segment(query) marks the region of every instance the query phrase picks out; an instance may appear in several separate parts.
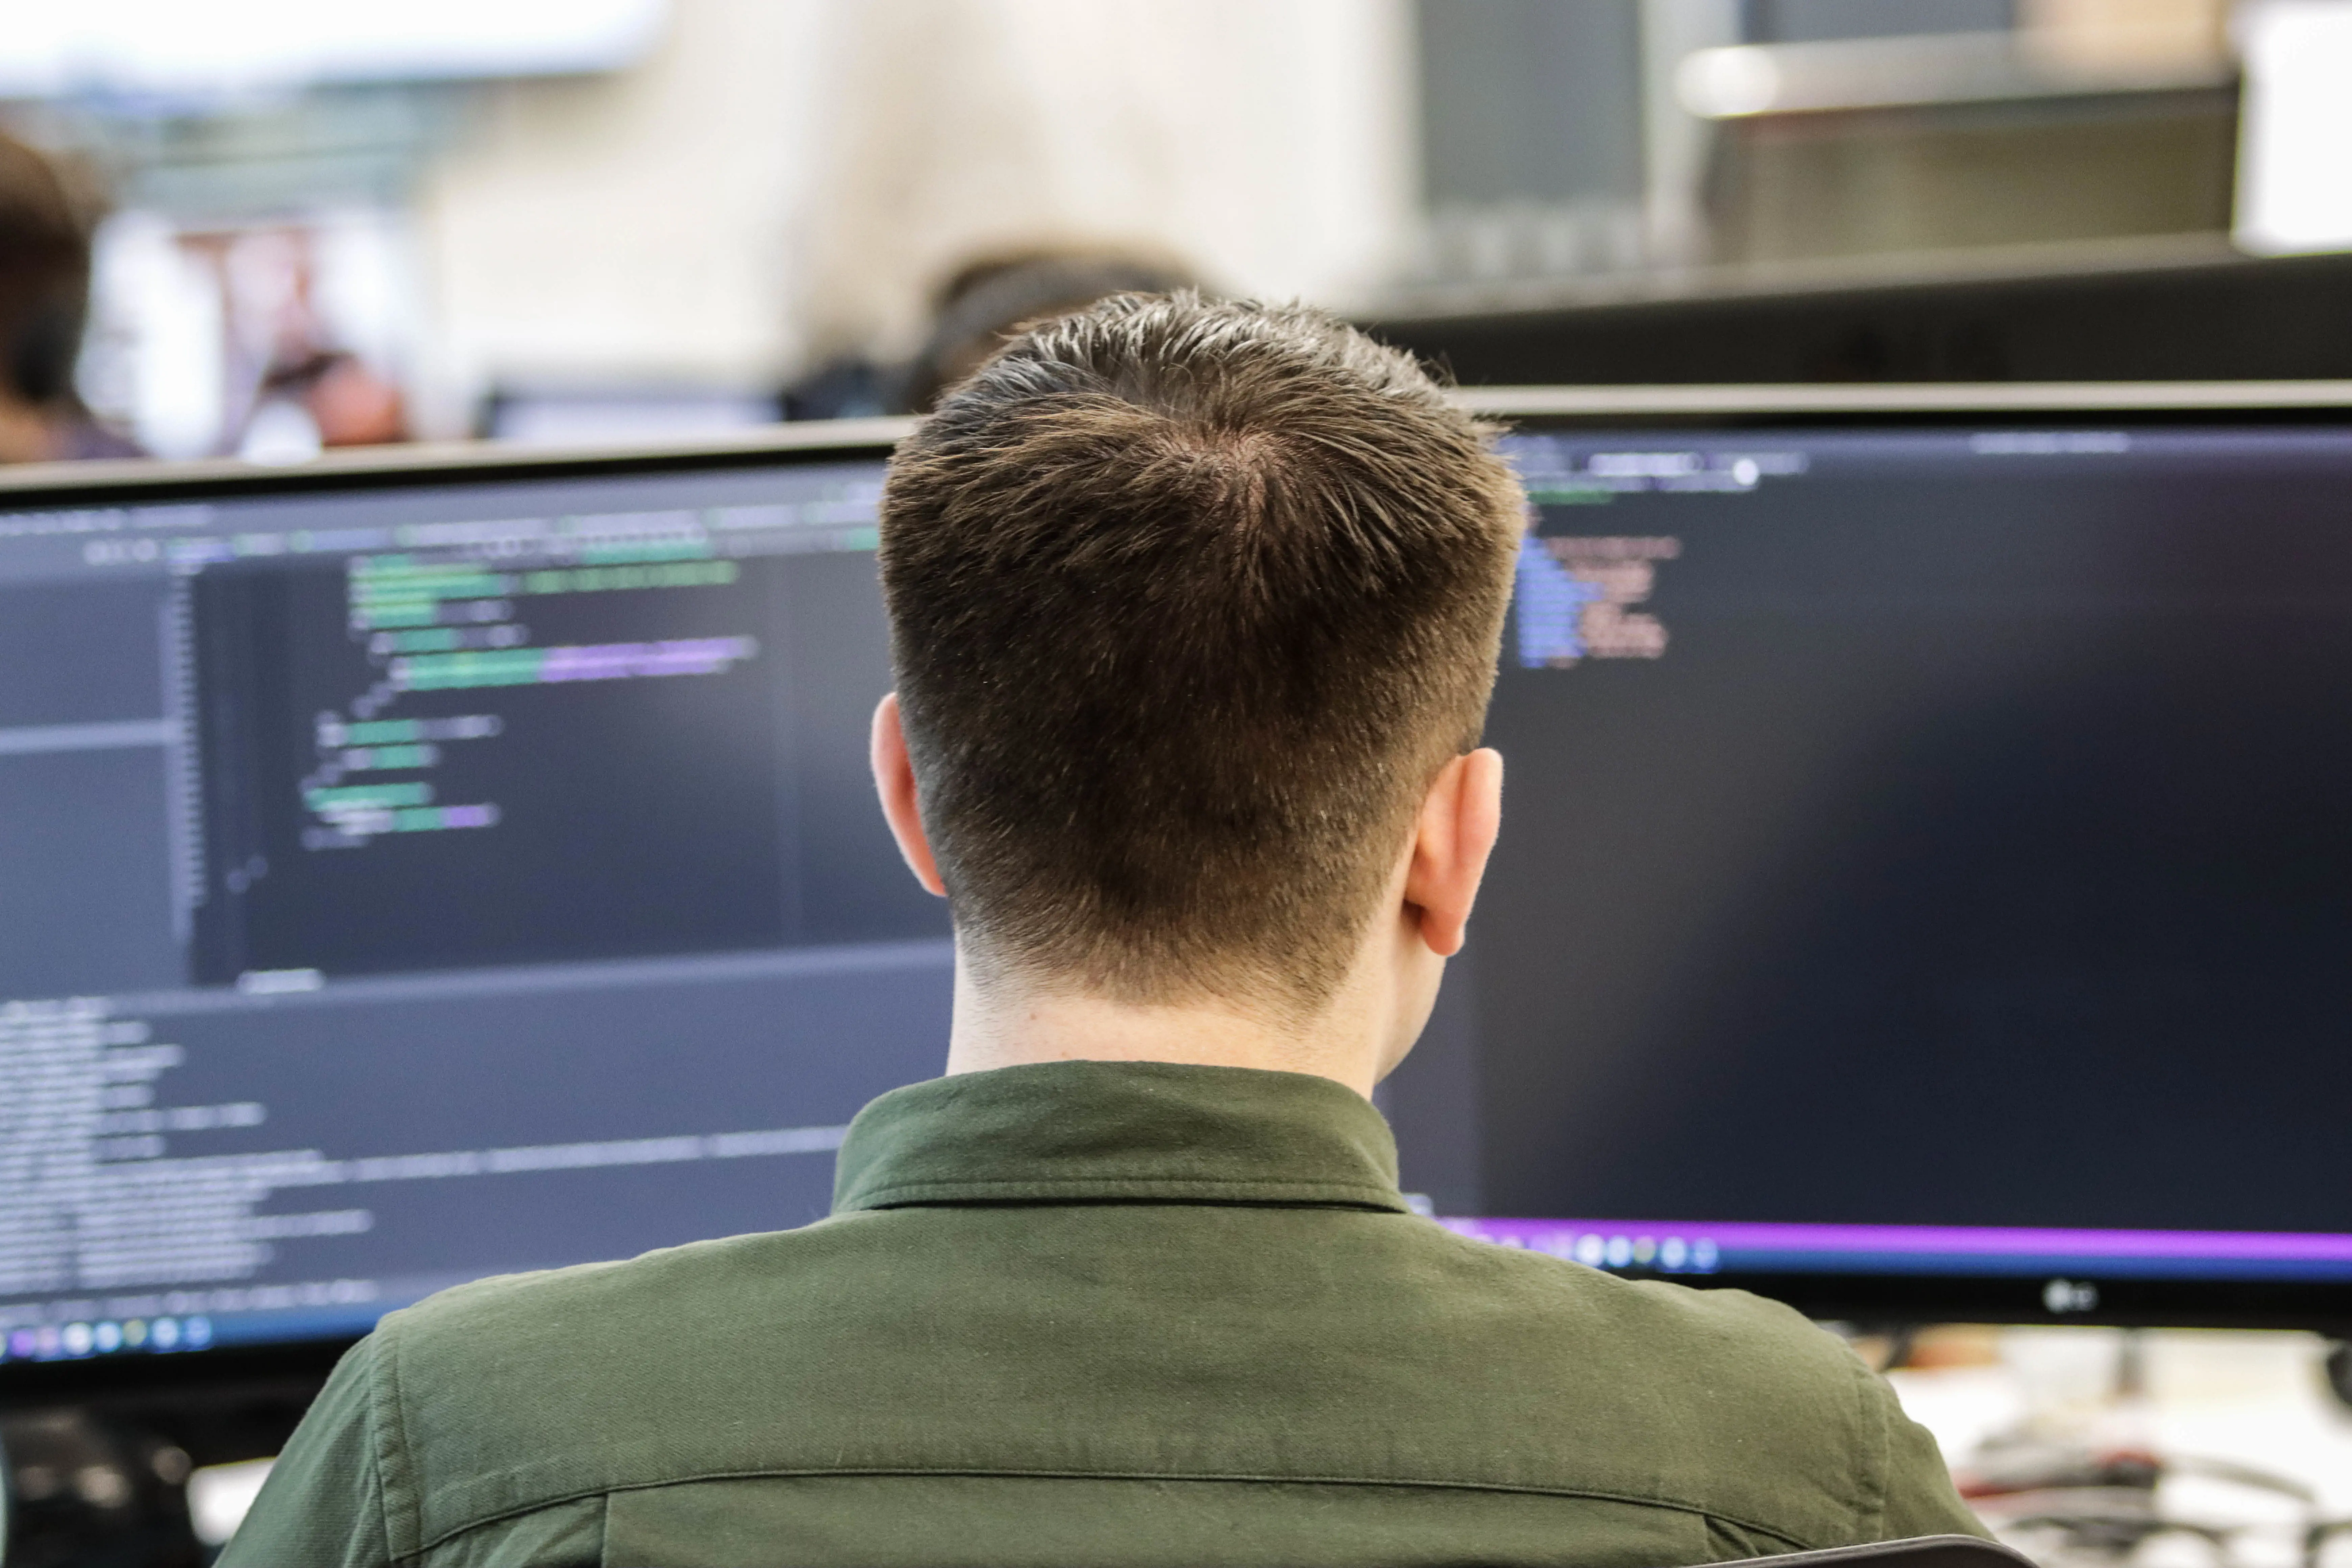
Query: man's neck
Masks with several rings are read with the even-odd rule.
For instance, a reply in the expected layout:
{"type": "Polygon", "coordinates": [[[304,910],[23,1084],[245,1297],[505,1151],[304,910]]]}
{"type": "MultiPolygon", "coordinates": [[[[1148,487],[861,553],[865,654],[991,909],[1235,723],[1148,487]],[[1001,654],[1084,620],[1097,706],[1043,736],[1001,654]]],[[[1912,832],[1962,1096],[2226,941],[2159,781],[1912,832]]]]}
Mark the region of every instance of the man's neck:
{"type": "Polygon", "coordinates": [[[983,986],[958,963],[954,1022],[946,1072],[951,1075],[1023,1064],[1065,1060],[1155,1061],[1311,1073],[1342,1083],[1368,1098],[1386,1065],[1379,1025],[1344,994],[1306,1025],[1278,1021],[1235,1007],[1197,1005],[1137,1005],[1089,994],[996,984],[983,986]]]}

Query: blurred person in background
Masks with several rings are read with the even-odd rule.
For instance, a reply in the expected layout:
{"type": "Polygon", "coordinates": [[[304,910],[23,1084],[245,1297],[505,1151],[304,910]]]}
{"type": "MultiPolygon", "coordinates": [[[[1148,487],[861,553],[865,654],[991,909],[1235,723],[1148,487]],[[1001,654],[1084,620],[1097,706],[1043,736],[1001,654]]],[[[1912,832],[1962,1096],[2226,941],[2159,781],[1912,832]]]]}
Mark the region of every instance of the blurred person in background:
{"type": "Polygon", "coordinates": [[[405,400],[398,385],[348,346],[321,298],[321,243],[314,226],[297,222],[225,229],[184,236],[180,244],[208,271],[222,300],[224,372],[229,409],[222,448],[255,461],[300,461],[323,448],[404,442],[411,436],[405,400]]]}
{"type": "Polygon", "coordinates": [[[315,432],[315,445],[324,447],[377,445],[409,439],[404,401],[397,386],[368,367],[354,353],[333,349],[314,349],[270,368],[262,384],[258,398],[261,408],[280,401],[296,407],[315,432]]]}
{"type": "Polygon", "coordinates": [[[895,367],[856,354],[836,358],[783,393],[782,406],[791,420],[929,413],[944,392],[967,377],[1021,331],[1041,321],[1078,311],[1116,294],[1164,293],[1198,285],[1189,269],[1171,260],[1095,247],[1043,247],[974,257],[955,268],[935,292],[930,329],[911,359],[895,367]]]}
{"type": "Polygon", "coordinates": [[[903,374],[900,412],[929,413],[945,391],[964,380],[1025,329],[1044,320],[1077,312],[1114,294],[1160,294],[1195,286],[1196,280],[1175,263],[1107,250],[1044,249],[973,259],[954,271],[938,292],[931,331],[903,374]]]}
{"type": "Polygon", "coordinates": [[[72,383],[88,310],[91,267],[90,223],[47,158],[19,141],[0,134],[0,463],[142,456],[134,444],[97,426],[82,404],[72,383]]]}

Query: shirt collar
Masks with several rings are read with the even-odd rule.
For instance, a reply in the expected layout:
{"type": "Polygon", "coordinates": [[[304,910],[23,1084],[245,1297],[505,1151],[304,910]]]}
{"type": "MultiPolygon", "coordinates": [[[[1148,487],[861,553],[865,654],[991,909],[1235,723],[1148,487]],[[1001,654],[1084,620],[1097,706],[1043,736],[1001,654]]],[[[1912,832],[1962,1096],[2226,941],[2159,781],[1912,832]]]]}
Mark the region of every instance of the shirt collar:
{"type": "Polygon", "coordinates": [[[837,1159],[834,1212],[929,1205],[1128,1201],[1280,1205],[1339,1205],[1408,1213],[1398,1189],[1394,1140],[1380,1113],[1352,1089],[1326,1078],[1288,1072],[1155,1062],[1068,1061],[1025,1065],[943,1078],[892,1091],[869,1104],[854,1121],[837,1159]]]}

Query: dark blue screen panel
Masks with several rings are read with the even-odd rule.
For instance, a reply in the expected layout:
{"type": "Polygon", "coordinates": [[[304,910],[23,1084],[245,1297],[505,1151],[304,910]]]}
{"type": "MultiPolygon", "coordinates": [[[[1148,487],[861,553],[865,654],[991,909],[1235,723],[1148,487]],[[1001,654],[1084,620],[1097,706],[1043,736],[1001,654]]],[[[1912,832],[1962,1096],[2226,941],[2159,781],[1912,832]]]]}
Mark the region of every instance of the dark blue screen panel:
{"type": "Polygon", "coordinates": [[[0,521],[0,1358],[42,1361],[356,1333],[384,1310],[459,1280],[804,1222],[824,1214],[842,1128],[871,1096],[935,1071],[945,1043],[951,957],[944,910],[907,879],[863,785],[864,725],[890,676],[872,551],[879,456],[584,479],[459,483],[24,511],[0,521]]]}

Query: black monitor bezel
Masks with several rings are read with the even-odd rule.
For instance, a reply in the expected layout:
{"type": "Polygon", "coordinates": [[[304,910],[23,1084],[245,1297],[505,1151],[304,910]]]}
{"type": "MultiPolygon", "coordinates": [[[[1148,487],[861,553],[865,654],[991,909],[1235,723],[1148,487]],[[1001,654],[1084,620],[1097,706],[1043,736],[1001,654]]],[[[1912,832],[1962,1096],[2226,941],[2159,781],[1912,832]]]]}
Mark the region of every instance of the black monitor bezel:
{"type": "Polygon", "coordinates": [[[779,425],[753,435],[627,446],[578,447],[467,442],[335,450],[301,463],[268,466],[227,458],[164,463],[118,459],[0,468],[0,511],[72,506],[134,506],[287,496],[337,489],[373,492],[451,486],[588,479],[886,457],[915,422],[898,417],[779,425]]]}
{"type": "MultiPolygon", "coordinates": [[[[1491,387],[1458,392],[1460,405],[1496,425],[1523,430],[1828,428],[1842,426],[1980,427],[1990,422],[2111,427],[2123,425],[2352,425],[2352,382],[2294,383],[1688,387],[1491,387]]],[[[0,511],[76,505],[135,505],[297,495],[329,490],[385,491],[449,486],[629,476],[884,458],[916,422],[877,418],[782,426],[755,435],[617,448],[518,447],[478,443],[339,452],[283,468],[238,462],[44,464],[0,470],[0,511]]],[[[1885,1323],[1964,1321],[2201,1328],[2273,1328],[2352,1334],[2352,1284],[2261,1280],[2098,1279],[2098,1305],[2083,1311],[2052,1312],[2042,1275],[1718,1274],[1680,1282],[1757,1290],[1818,1318],[1885,1323]]],[[[218,1347],[198,1352],[0,1363],[0,1408],[322,1377],[352,1339],[338,1337],[218,1347]]]]}

